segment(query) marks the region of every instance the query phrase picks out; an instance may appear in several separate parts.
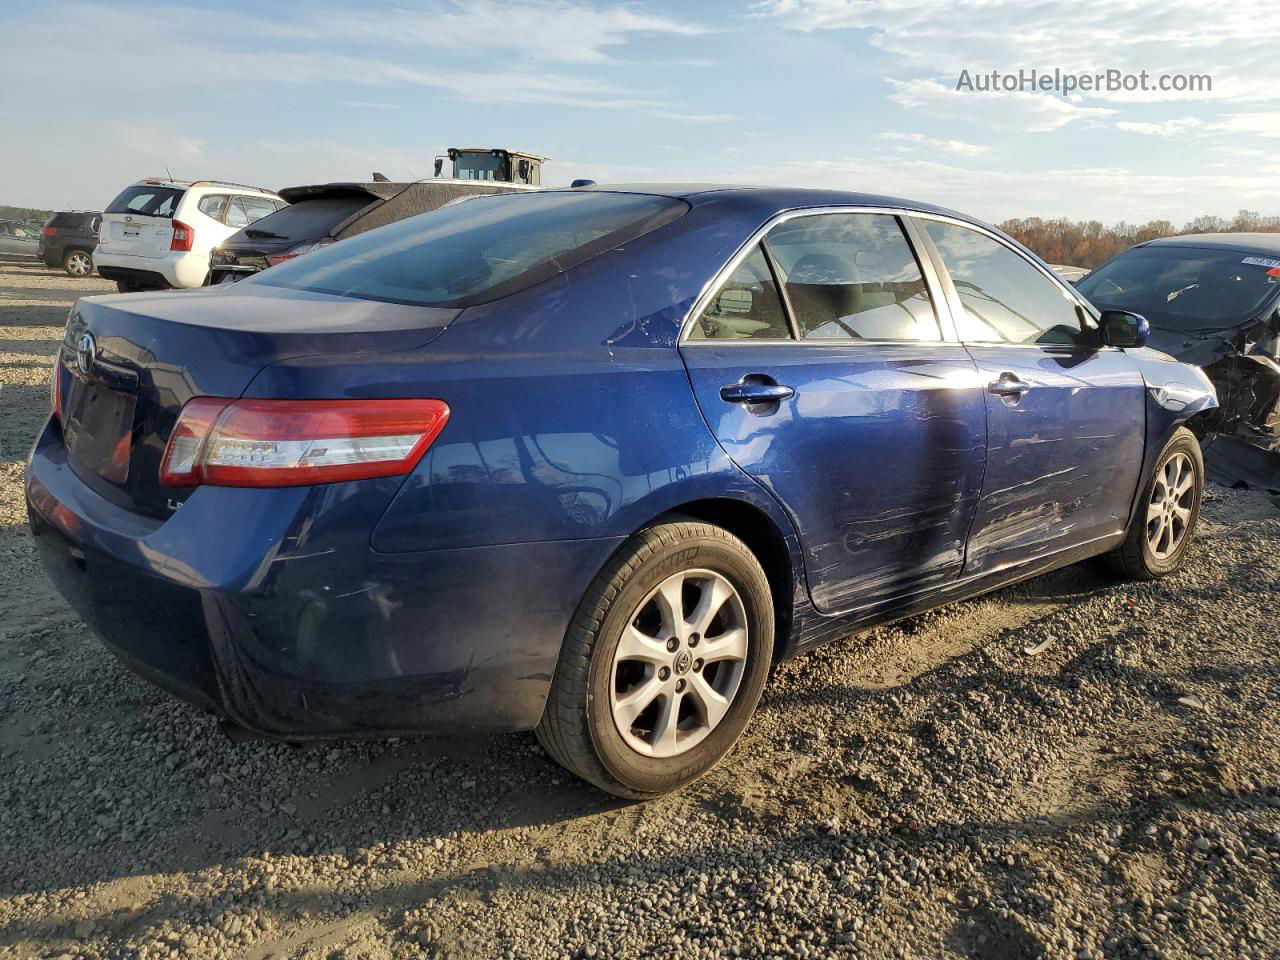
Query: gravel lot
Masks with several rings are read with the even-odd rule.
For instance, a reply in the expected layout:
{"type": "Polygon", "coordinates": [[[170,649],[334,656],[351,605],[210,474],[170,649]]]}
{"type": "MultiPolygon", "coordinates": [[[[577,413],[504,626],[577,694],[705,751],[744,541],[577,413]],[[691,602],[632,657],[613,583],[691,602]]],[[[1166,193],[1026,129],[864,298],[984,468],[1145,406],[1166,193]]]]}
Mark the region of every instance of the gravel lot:
{"type": "Polygon", "coordinates": [[[0,957],[285,958],[753,956],[960,957],[1275,957],[1280,951],[1280,511],[1266,495],[1213,488],[1194,559],[1183,573],[1155,585],[1119,584],[1080,566],[828,647],[781,667],[745,740],[708,779],[681,794],[643,805],[622,804],[574,781],[542,757],[531,736],[290,746],[228,743],[212,720],[162,695],[118,666],[48,586],[31,551],[22,503],[22,460],[47,410],[47,369],[73,298],[109,286],[6,263],[0,267],[0,957]]]}

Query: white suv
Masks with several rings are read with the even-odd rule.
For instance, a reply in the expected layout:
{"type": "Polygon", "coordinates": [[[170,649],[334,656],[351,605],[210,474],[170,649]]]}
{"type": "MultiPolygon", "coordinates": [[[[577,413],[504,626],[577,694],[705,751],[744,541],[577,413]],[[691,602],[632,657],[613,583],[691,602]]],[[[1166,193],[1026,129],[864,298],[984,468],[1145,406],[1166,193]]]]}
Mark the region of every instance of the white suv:
{"type": "Polygon", "coordinates": [[[242,228],[287,205],[272,191],[244,185],[209,180],[187,181],[148,177],[126,188],[102,213],[99,241],[92,258],[100,276],[116,282],[120,292],[176,287],[193,288],[202,286],[208,273],[211,250],[242,228]]]}

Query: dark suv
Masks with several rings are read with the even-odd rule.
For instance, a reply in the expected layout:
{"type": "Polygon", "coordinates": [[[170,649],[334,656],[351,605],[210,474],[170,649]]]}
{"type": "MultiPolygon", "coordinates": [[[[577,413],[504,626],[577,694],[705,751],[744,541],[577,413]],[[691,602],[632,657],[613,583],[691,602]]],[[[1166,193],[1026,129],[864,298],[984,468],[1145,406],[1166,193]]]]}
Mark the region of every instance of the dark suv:
{"type": "Polygon", "coordinates": [[[60,267],[73,277],[85,277],[94,273],[93,252],[98,240],[98,230],[101,220],[101,212],[56,212],[44,224],[35,255],[50,267],[60,267]]]}

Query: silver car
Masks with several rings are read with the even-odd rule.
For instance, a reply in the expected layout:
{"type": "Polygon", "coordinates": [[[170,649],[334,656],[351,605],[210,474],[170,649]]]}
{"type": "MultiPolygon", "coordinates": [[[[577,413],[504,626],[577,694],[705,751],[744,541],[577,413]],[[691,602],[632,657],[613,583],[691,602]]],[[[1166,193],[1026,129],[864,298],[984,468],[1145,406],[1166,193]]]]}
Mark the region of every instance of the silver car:
{"type": "Polygon", "coordinates": [[[22,257],[36,258],[39,238],[39,230],[21,222],[15,221],[0,221],[0,255],[11,257],[15,256],[22,257]]]}

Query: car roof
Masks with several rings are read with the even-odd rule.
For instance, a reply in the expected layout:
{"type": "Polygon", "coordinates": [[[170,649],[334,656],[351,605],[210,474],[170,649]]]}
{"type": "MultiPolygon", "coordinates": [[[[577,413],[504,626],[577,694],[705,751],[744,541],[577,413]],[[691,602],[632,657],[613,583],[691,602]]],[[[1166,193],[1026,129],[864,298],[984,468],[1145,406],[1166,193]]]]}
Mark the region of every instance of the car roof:
{"type": "Polygon", "coordinates": [[[1207,233],[1166,237],[1155,239],[1139,245],[1141,247],[1159,246],[1230,250],[1276,254],[1280,254],[1280,233],[1207,233]]]}
{"type": "Polygon", "coordinates": [[[600,184],[569,189],[580,191],[639,193],[670,197],[683,200],[693,205],[733,198],[778,210],[823,206],[850,206],[895,207],[914,211],[934,213],[985,226],[984,222],[968,215],[937,205],[891,196],[869,193],[816,188],[753,186],[738,184],[678,183],[628,183],[624,184],[600,184]]]}
{"type": "Polygon", "coordinates": [[[226,188],[254,191],[269,195],[276,195],[275,191],[262,187],[229,181],[203,179],[193,180],[184,180],[168,177],[144,177],[132,184],[134,186],[151,185],[178,188],[209,187],[222,189],[226,188]]]}

